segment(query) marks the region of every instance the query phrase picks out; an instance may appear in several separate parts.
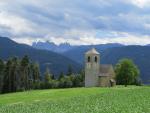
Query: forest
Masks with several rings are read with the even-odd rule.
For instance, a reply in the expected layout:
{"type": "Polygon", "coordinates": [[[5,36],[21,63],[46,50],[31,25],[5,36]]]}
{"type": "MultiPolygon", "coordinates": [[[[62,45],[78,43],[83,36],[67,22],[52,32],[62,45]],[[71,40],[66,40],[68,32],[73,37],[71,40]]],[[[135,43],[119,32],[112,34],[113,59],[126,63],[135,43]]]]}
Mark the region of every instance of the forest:
{"type": "Polygon", "coordinates": [[[40,67],[38,63],[32,62],[31,61],[29,57],[25,55],[22,59],[20,59],[16,57],[10,58],[6,61],[0,60],[0,93],[5,93],[23,91],[35,89],[41,89],[60,88],[66,88],[75,87],[79,87],[83,86],[84,82],[84,71],[80,71],[79,74],[75,74],[72,72],[72,68],[70,64],[68,67],[68,71],[66,75],[62,72],[61,71],[59,77],[56,78],[50,71],[49,67],[45,69],[45,73],[43,75],[40,71],[40,67]]]}

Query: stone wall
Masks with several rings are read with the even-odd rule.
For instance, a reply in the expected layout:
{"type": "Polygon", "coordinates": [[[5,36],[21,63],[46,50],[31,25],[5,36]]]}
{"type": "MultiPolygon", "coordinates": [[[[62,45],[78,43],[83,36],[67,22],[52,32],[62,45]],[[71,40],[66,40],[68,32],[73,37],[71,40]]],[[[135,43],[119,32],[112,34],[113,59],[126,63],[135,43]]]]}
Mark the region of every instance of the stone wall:
{"type": "Polygon", "coordinates": [[[100,76],[99,79],[99,86],[104,87],[110,87],[111,86],[110,81],[111,77],[109,76],[100,76]]]}

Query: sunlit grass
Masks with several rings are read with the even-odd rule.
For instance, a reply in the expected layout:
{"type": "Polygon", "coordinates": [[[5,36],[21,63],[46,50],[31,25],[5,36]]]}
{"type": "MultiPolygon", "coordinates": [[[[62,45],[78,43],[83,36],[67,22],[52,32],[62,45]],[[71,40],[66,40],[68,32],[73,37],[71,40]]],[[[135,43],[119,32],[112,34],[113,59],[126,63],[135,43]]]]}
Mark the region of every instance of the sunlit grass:
{"type": "Polygon", "coordinates": [[[81,88],[63,89],[47,90],[27,91],[29,92],[16,93],[1,95],[0,96],[0,113],[150,113],[150,87],[142,86],[143,87],[129,86],[130,87],[116,86],[118,87],[110,88],[81,88]]]}

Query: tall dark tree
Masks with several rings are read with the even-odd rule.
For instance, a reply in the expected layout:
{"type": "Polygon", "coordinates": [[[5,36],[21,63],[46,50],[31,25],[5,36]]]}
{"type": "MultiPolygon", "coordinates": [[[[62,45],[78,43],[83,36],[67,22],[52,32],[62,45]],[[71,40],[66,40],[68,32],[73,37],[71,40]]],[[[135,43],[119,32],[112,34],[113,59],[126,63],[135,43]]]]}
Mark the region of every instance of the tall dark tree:
{"type": "Polygon", "coordinates": [[[14,57],[10,59],[4,64],[4,63],[1,59],[0,62],[0,94],[1,92],[3,93],[14,92],[19,91],[32,89],[36,89],[40,87],[40,74],[39,65],[37,63],[31,64],[29,58],[26,56],[25,56],[20,60],[16,57],[14,57]]]}
{"type": "Polygon", "coordinates": [[[118,64],[116,64],[115,68],[116,76],[117,84],[121,84],[127,86],[127,85],[135,83],[135,81],[138,77],[140,73],[139,69],[137,67],[133,62],[132,60],[128,59],[123,59],[121,60],[120,60],[118,64]]]}
{"type": "Polygon", "coordinates": [[[4,70],[3,84],[2,93],[12,92],[11,91],[11,71],[10,73],[11,68],[11,64],[12,64],[11,60],[8,60],[6,64],[6,66],[4,70]]]}
{"type": "Polygon", "coordinates": [[[52,80],[52,76],[48,68],[47,68],[45,73],[44,76],[44,81],[45,87],[46,89],[51,88],[52,88],[52,83],[51,85],[52,80]]]}
{"type": "Polygon", "coordinates": [[[30,66],[30,72],[29,81],[30,87],[29,85],[30,89],[32,88],[39,89],[40,85],[40,73],[39,64],[37,63],[32,63],[30,66]]]}
{"type": "Polygon", "coordinates": [[[20,69],[21,67],[21,74],[20,72],[21,76],[21,81],[22,85],[21,86],[23,90],[29,89],[29,82],[30,72],[29,74],[30,71],[29,66],[30,60],[29,62],[29,57],[28,56],[24,56],[21,61],[20,67],[21,65],[20,69]]]}
{"type": "Polygon", "coordinates": [[[62,72],[61,72],[58,79],[59,80],[64,77],[64,73],[62,72]]]}
{"type": "Polygon", "coordinates": [[[19,83],[18,85],[18,80],[17,80],[19,77],[19,63],[17,58],[15,57],[11,59],[11,63],[12,62],[10,70],[11,74],[10,81],[11,79],[11,92],[15,92],[17,90],[19,83]]]}
{"type": "Polygon", "coordinates": [[[13,92],[17,91],[18,86],[19,84],[18,83],[19,79],[18,81],[19,77],[19,65],[18,61],[16,57],[13,58],[8,60],[6,64],[6,66],[4,70],[4,74],[3,81],[4,85],[3,83],[3,90],[4,94],[6,92],[13,92]]]}
{"type": "Polygon", "coordinates": [[[33,74],[32,72],[33,82],[36,82],[40,80],[40,73],[39,64],[38,63],[34,63],[33,66],[32,70],[33,74]]]}
{"type": "Polygon", "coordinates": [[[80,72],[79,72],[81,79],[81,83],[82,81],[84,85],[85,77],[85,71],[84,70],[80,70],[80,72]]]}
{"type": "Polygon", "coordinates": [[[73,73],[72,66],[70,65],[69,64],[68,69],[67,76],[71,76],[73,73]]]}
{"type": "Polygon", "coordinates": [[[2,91],[3,82],[4,72],[5,65],[3,61],[3,60],[0,59],[0,94],[2,91]]]}
{"type": "Polygon", "coordinates": [[[47,67],[45,74],[44,75],[44,79],[45,83],[48,83],[52,78],[52,76],[48,68],[47,67]]]}

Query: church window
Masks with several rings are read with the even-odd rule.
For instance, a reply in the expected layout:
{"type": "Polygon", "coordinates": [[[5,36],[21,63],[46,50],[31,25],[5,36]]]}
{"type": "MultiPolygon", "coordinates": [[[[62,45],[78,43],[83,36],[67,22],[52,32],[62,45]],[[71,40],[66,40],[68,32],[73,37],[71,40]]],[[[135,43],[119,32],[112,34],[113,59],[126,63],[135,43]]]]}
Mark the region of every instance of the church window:
{"type": "Polygon", "coordinates": [[[97,62],[97,57],[95,55],[95,62],[97,62]]]}
{"type": "Polygon", "coordinates": [[[90,56],[88,56],[88,62],[90,62],[90,56]]]}

